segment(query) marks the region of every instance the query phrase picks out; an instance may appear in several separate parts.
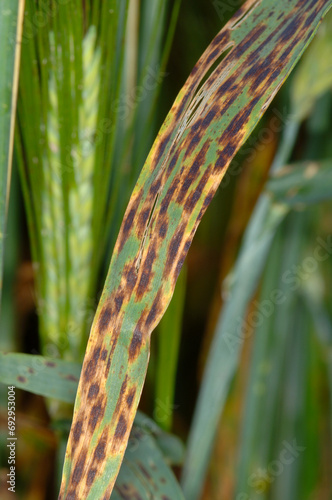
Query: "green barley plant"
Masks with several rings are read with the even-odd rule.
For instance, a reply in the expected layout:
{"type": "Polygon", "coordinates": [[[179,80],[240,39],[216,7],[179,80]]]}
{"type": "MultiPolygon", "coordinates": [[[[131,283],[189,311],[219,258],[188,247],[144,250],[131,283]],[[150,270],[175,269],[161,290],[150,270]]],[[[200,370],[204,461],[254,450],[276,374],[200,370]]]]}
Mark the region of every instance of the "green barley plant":
{"type": "MultiPolygon", "coordinates": [[[[327,499],[331,491],[327,466],[330,454],[330,406],[320,395],[321,390],[331,397],[331,219],[331,89],[332,85],[330,0],[249,0],[243,3],[212,2],[210,6],[221,28],[192,70],[178,94],[157,136],[172,75],[167,66],[181,49],[186,36],[181,29],[186,11],[193,27],[205,7],[180,5],[180,0],[53,0],[18,0],[0,7],[0,49],[6,70],[0,84],[3,112],[1,122],[0,262],[6,262],[6,223],[13,142],[28,229],[34,284],[40,352],[6,352],[8,332],[0,334],[0,382],[45,398],[43,410],[49,417],[42,430],[30,435],[24,430],[30,416],[17,418],[17,432],[26,446],[47,432],[55,454],[54,488],[47,492],[39,480],[39,498],[53,498],[57,489],[60,499],[139,498],[184,499],[327,499]],[[211,203],[202,223],[215,226],[238,197],[252,198],[252,214],[242,213],[234,203],[220,258],[228,273],[210,281],[206,311],[207,328],[200,360],[199,390],[189,420],[177,409],[178,381],[199,360],[192,355],[192,338],[185,335],[185,325],[196,306],[191,306],[195,242],[216,247],[211,231],[198,232],[187,265],[183,265],[200,221],[211,203]],[[253,177],[241,188],[247,172],[232,176],[235,163],[253,162],[264,178],[258,190],[253,177]],[[287,114],[267,110],[272,101],[286,108],[287,114]],[[293,75],[283,88],[278,102],[273,99],[301,57],[293,75]],[[236,222],[246,218],[241,235],[235,243],[236,222]],[[138,410],[144,384],[142,407],[154,420],[138,410]],[[219,195],[211,202],[224,176],[219,195]],[[151,341],[151,332],[157,328],[156,339],[151,341]]],[[[17,482],[18,498],[28,497],[28,479],[17,482]]],[[[196,304],[205,302],[203,289],[197,292],[196,304]]],[[[6,407],[6,392],[0,392],[1,408],[6,407]]],[[[1,447],[6,450],[6,432],[1,433],[1,447]]],[[[8,290],[4,288],[4,304],[8,304],[8,290]]],[[[5,455],[0,466],[7,468],[5,455]]]]}

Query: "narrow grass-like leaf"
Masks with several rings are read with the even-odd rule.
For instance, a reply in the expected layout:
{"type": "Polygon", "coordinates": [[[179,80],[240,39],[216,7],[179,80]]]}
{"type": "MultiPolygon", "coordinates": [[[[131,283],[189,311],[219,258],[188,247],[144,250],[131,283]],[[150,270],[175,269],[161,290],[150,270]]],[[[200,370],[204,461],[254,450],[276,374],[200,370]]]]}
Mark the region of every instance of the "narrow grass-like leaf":
{"type": "Polygon", "coordinates": [[[266,194],[259,200],[245,234],[241,251],[231,276],[228,292],[228,299],[221,313],[207,363],[188,443],[188,450],[183,475],[183,485],[187,498],[194,498],[202,483],[213,441],[213,436],[225,403],[229,388],[235,372],[242,344],[248,333],[246,329],[249,325],[243,325],[247,307],[259,280],[268,255],[275,231],[291,207],[305,205],[332,198],[330,162],[315,163],[309,162],[279,169],[267,184],[266,190],[274,196],[273,204],[266,194]],[[288,182],[283,182],[287,176],[288,182]]]}
{"type": "Polygon", "coordinates": [[[0,297],[1,299],[4,244],[10,185],[13,148],[18,82],[20,54],[24,7],[24,0],[2,0],[0,8],[0,60],[2,65],[2,69],[0,77],[0,297]]]}
{"type": "Polygon", "coordinates": [[[177,437],[170,434],[161,429],[154,421],[138,410],[135,417],[135,425],[148,432],[152,434],[163,454],[168,463],[172,465],[181,465],[183,461],[184,455],[184,447],[181,441],[177,437]]]}
{"type": "Polygon", "coordinates": [[[302,0],[279,1],[265,0],[261,2],[249,0],[215,38],[196,65],[175,102],[154,144],[137,183],[126,211],[114,251],[105,286],[92,327],[83,366],[75,405],[74,416],[66,453],[60,499],[79,498],[96,499],[110,496],[124,455],[143,385],[149,356],[150,335],[160,320],[170,300],[180,271],[198,225],[218,186],[230,161],[252,130],[311,39],[322,17],[331,5],[331,1],[306,2],[302,0]],[[204,78],[208,71],[229,48],[228,54],[203,84],[204,78]]]}
{"type": "MultiPolygon", "coordinates": [[[[288,370],[292,372],[292,365],[296,370],[296,359],[288,364],[284,361],[288,349],[294,359],[294,352],[291,348],[294,338],[289,332],[297,332],[293,325],[293,314],[298,295],[293,291],[286,274],[300,260],[301,238],[304,220],[293,214],[291,220],[287,220],[280,229],[272,246],[263,282],[260,296],[258,300],[257,312],[260,316],[259,326],[255,330],[255,337],[246,405],[244,413],[246,417],[243,423],[243,428],[239,458],[239,470],[237,476],[236,494],[247,495],[254,500],[269,498],[270,478],[263,475],[262,471],[266,470],[270,462],[279,455],[277,439],[275,435],[279,435],[276,424],[277,410],[281,404],[280,395],[288,392],[279,390],[284,382],[289,383],[288,390],[292,383],[284,380],[283,373],[288,370]],[[273,300],[274,294],[278,289],[278,300],[273,300]]],[[[289,497],[288,498],[300,498],[299,494],[289,497]]],[[[293,401],[295,409],[295,399],[293,394],[293,401]]],[[[280,498],[286,498],[283,494],[280,498]]]]}
{"type": "Polygon", "coordinates": [[[168,498],[174,500],[184,500],[184,496],[172,471],[165,463],[162,453],[152,435],[148,433],[136,425],[133,426],[122,465],[111,498],[113,500],[121,500],[124,498],[168,498]]]}
{"type": "Polygon", "coordinates": [[[156,379],[155,402],[154,418],[161,427],[166,430],[171,430],[172,422],[174,403],[174,395],[179,346],[181,334],[182,320],[186,286],[186,273],[184,267],[178,279],[172,300],[159,326],[158,337],[158,353],[156,379]]]}
{"type": "MultiPolygon", "coordinates": [[[[325,306],[322,285],[323,281],[322,276],[316,274],[315,276],[309,276],[309,279],[304,283],[302,292],[305,305],[308,310],[313,322],[315,328],[315,332],[322,348],[323,356],[327,366],[330,402],[330,413],[332,410],[332,322],[330,312],[325,306]]],[[[332,433],[332,420],[330,417],[330,428],[332,433]]]]}
{"type": "Polygon", "coordinates": [[[204,482],[205,472],[207,468],[215,434],[218,424],[238,362],[240,351],[247,334],[248,325],[243,325],[248,305],[256,288],[265,264],[275,232],[289,210],[285,205],[271,205],[267,197],[263,195],[256,207],[245,235],[241,251],[231,275],[231,282],[227,291],[228,299],[220,315],[208,357],[192,424],[183,472],[182,483],[186,498],[190,500],[198,498],[204,482]]]}
{"type": "Polygon", "coordinates": [[[273,198],[276,202],[283,203],[292,206],[315,203],[326,200],[331,199],[332,195],[332,161],[327,161],[321,162],[306,162],[288,166],[281,169],[269,180],[266,187],[267,191],[272,194],[273,198]]]}
{"type": "Polygon", "coordinates": [[[70,403],[74,401],[81,369],[81,365],[77,363],[67,362],[57,359],[46,358],[42,356],[19,353],[6,353],[0,352],[0,383],[14,385],[20,388],[46,397],[58,399],[70,403]]]}

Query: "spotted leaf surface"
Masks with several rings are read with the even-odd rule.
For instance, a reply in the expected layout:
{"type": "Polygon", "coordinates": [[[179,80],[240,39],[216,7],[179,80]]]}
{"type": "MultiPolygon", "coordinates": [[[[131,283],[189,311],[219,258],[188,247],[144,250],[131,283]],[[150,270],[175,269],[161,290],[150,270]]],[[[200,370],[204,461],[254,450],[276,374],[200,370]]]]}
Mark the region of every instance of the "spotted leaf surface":
{"type": "Polygon", "coordinates": [[[8,353],[0,352],[0,382],[7,385],[13,385],[24,390],[32,392],[46,397],[53,398],[72,403],[75,397],[76,391],[81,369],[81,365],[77,363],[73,363],[57,359],[46,358],[42,356],[19,353],[8,353]]]}
{"type": "Polygon", "coordinates": [[[143,500],[147,498],[157,498],[163,500],[184,500],[183,494],[173,473],[169,467],[165,462],[166,457],[163,449],[160,445],[161,440],[170,443],[179,450],[179,441],[172,436],[163,432],[149,419],[140,412],[132,429],[122,465],[115,484],[114,490],[111,496],[112,500],[134,499],[139,500],[143,500]]]}
{"type": "MultiPolygon", "coordinates": [[[[165,432],[154,423],[149,417],[138,411],[136,415],[134,424],[130,435],[129,442],[111,500],[127,498],[144,499],[149,495],[154,498],[177,500],[183,500],[183,494],[169,465],[182,464],[184,453],[183,444],[177,437],[165,432]]],[[[45,397],[55,398],[70,403],[74,402],[77,385],[81,369],[81,364],[48,358],[41,356],[18,353],[6,353],[0,352],[0,382],[7,385],[11,385],[45,397]]]]}
{"type": "Polygon", "coordinates": [[[331,4],[332,0],[249,0],[215,38],[195,66],[170,111],[158,135],[144,166],[128,205],[115,247],[104,289],[91,330],[77,393],[73,421],[67,448],[59,499],[109,499],[125,452],[145,377],[149,355],[150,335],[160,320],[171,298],[177,278],[199,223],[215,193],[231,160],[253,129],[312,37],[321,19],[331,4]]]}

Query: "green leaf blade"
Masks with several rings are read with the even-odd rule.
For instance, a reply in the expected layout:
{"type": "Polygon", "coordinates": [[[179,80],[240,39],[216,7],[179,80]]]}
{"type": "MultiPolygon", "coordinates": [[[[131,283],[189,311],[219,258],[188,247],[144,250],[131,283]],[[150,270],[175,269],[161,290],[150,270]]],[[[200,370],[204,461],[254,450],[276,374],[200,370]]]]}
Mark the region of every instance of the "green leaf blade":
{"type": "Polygon", "coordinates": [[[42,356],[17,353],[6,353],[0,352],[0,382],[4,384],[14,385],[19,388],[47,397],[61,400],[70,403],[74,401],[81,369],[81,365],[76,363],[67,362],[57,359],[46,358],[42,356]]]}
{"type": "Polygon", "coordinates": [[[11,174],[16,106],[17,98],[18,79],[23,20],[24,0],[3,0],[1,3],[0,18],[0,59],[2,63],[2,69],[0,79],[0,296],[1,298],[4,242],[9,195],[11,174]]]}

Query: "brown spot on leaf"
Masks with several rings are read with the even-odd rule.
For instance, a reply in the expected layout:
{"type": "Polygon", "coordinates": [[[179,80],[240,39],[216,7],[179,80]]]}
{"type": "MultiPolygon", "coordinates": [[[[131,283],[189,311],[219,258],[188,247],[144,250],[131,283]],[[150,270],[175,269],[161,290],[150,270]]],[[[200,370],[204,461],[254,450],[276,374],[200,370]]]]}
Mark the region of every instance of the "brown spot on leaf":
{"type": "Polygon", "coordinates": [[[95,383],[90,386],[88,394],[88,399],[94,398],[98,395],[99,391],[99,384],[97,383],[95,383]]]}
{"type": "Polygon", "coordinates": [[[153,274],[152,271],[152,267],[154,263],[156,256],[156,251],[154,247],[151,247],[148,251],[146,258],[141,266],[142,272],[139,282],[136,294],[136,300],[138,301],[142,299],[148,288],[150,283],[151,278],[153,274]]]}
{"type": "Polygon", "coordinates": [[[208,65],[213,60],[217,58],[220,52],[220,48],[218,47],[212,51],[208,56],[206,60],[206,64],[208,65]]]}
{"type": "Polygon", "coordinates": [[[133,200],[131,204],[131,208],[129,209],[128,213],[126,213],[120,230],[118,242],[119,245],[118,249],[119,253],[122,249],[129,236],[129,234],[133,226],[134,220],[141,200],[143,195],[143,189],[138,194],[133,200]]]}
{"type": "Polygon", "coordinates": [[[129,347],[129,361],[132,362],[135,360],[139,353],[140,348],[142,343],[142,334],[138,327],[136,327],[129,347]]]}
{"type": "Polygon", "coordinates": [[[143,465],[144,464],[138,463],[138,465],[141,471],[146,478],[150,481],[152,480],[152,477],[151,476],[147,470],[143,465]]]}
{"type": "Polygon", "coordinates": [[[180,153],[181,152],[180,149],[176,149],[172,155],[167,168],[167,176],[169,176],[172,171],[177,163],[180,153]]]}
{"type": "Polygon", "coordinates": [[[127,404],[129,409],[132,406],[136,391],[136,387],[132,387],[134,388],[131,388],[126,398],[127,404]]]}
{"type": "Polygon", "coordinates": [[[97,460],[98,462],[104,459],[105,457],[105,446],[106,444],[104,438],[102,438],[98,443],[95,450],[94,455],[94,460],[97,460]]]}
{"type": "Polygon", "coordinates": [[[159,229],[159,235],[163,240],[165,237],[167,232],[168,226],[167,222],[165,221],[163,221],[159,229]]]}
{"type": "Polygon", "coordinates": [[[110,355],[107,362],[106,369],[106,376],[108,375],[110,368],[112,356],[110,355]]]}
{"type": "Polygon", "coordinates": [[[103,417],[105,409],[105,406],[100,404],[99,402],[92,407],[90,414],[89,422],[89,426],[93,432],[99,421],[101,421],[103,417]]]}
{"type": "Polygon", "coordinates": [[[191,138],[189,143],[186,149],[186,154],[185,152],[186,157],[190,157],[196,148],[198,147],[202,137],[203,132],[205,131],[201,128],[199,128],[201,124],[201,120],[197,120],[197,121],[192,127],[192,131],[196,129],[197,130],[195,134],[194,135],[190,135],[191,138]]]}
{"type": "Polygon", "coordinates": [[[155,198],[159,190],[161,185],[161,181],[160,179],[156,179],[152,184],[150,188],[150,194],[153,199],[155,198]]]}
{"type": "Polygon", "coordinates": [[[236,46],[234,47],[233,52],[233,57],[238,58],[240,58],[249,48],[261,35],[265,30],[266,29],[266,25],[261,24],[257,25],[254,29],[250,31],[250,36],[247,37],[241,42],[236,46]]]}
{"type": "Polygon", "coordinates": [[[92,353],[92,359],[89,360],[86,364],[86,368],[84,368],[83,377],[85,382],[87,383],[92,377],[95,372],[99,358],[101,349],[100,347],[95,347],[92,353]]]}
{"type": "Polygon", "coordinates": [[[155,157],[155,164],[158,164],[161,159],[161,158],[165,151],[167,145],[171,136],[171,134],[168,134],[161,140],[158,146],[155,157]]]}
{"type": "Polygon", "coordinates": [[[127,387],[128,381],[128,375],[126,374],[121,386],[119,396],[117,400],[116,407],[114,412],[113,419],[116,419],[121,411],[123,407],[123,402],[125,395],[127,387]]]}
{"type": "Polygon", "coordinates": [[[120,311],[123,303],[124,297],[123,293],[119,293],[114,299],[115,303],[117,315],[120,311]]]}
{"type": "Polygon", "coordinates": [[[132,292],[134,287],[135,287],[137,279],[137,274],[135,268],[132,264],[130,264],[125,266],[124,270],[124,274],[126,278],[126,292],[129,296],[132,292]]]}
{"type": "Polygon", "coordinates": [[[204,129],[208,127],[210,124],[215,118],[217,113],[220,113],[220,110],[218,106],[214,106],[206,115],[203,120],[202,125],[204,129]]]}
{"type": "Polygon", "coordinates": [[[66,497],[66,500],[77,500],[77,498],[76,491],[74,490],[70,490],[72,491],[69,491],[66,497]]]}
{"type": "Polygon", "coordinates": [[[111,348],[107,362],[106,371],[105,369],[106,375],[107,376],[108,374],[110,369],[111,363],[113,356],[117,343],[119,336],[120,326],[122,325],[117,325],[112,334],[111,340],[110,342],[111,348]]]}
{"type": "Polygon", "coordinates": [[[179,182],[179,178],[175,178],[167,192],[161,202],[159,214],[162,216],[163,215],[167,212],[170,202],[179,182]]]}
{"type": "Polygon", "coordinates": [[[80,481],[82,476],[85,463],[86,456],[82,456],[78,461],[76,465],[75,466],[72,476],[72,481],[76,486],[80,481]]]}
{"type": "Polygon", "coordinates": [[[118,440],[122,440],[124,437],[127,431],[127,423],[125,417],[121,414],[118,421],[115,431],[114,437],[118,440]]]}
{"type": "Polygon", "coordinates": [[[146,208],[148,209],[144,209],[140,214],[138,218],[138,225],[142,232],[143,231],[144,231],[146,224],[149,218],[150,212],[150,208],[146,208]]]}
{"type": "Polygon", "coordinates": [[[185,226],[182,224],[178,229],[174,235],[171,240],[168,248],[168,252],[165,269],[164,274],[166,276],[169,272],[171,267],[175,260],[181,243],[185,232],[185,226]]]}
{"type": "Polygon", "coordinates": [[[194,191],[187,199],[185,203],[185,210],[192,212],[194,208],[200,198],[202,197],[204,188],[208,181],[210,177],[210,172],[208,168],[204,173],[202,177],[194,191]]]}
{"type": "Polygon", "coordinates": [[[45,361],[45,365],[49,367],[55,367],[56,365],[56,363],[52,361],[45,361]]]}
{"type": "Polygon", "coordinates": [[[23,376],[18,376],[17,379],[19,382],[24,383],[27,381],[25,377],[23,376]]]}
{"type": "Polygon", "coordinates": [[[155,299],[154,300],[151,308],[146,319],[146,324],[148,328],[151,328],[151,325],[155,322],[157,315],[159,315],[160,310],[161,306],[161,290],[159,290],[155,299]]]}
{"type": "Polygon", "coordinates": [[[86,367],[84,370],[83,376],[85,381],[86,382],[90,380],[95,370],[95,366],[93,361],[91,360],[89,360],[86,365],[86,367]]]}
{"type": "Polygon", "coordinates": [[[99,347],[95,347],[93,351],[92,356],[93,362],[94,362],[96,366],[97,364],[99,359],[101,348],[99,347]]]}
{"type": "Polygon", "coordinates": [[[101,311],[98,323],[98,328],[101,333],[103,333],[106,331],[111,319],[112,315],[112,311],[111,307],[106,305],[101,311]]]}
{"type": "Polygon", "coordinates": [[[82,423],[81,421],[77,421],[73,429],[73,439],[76,444],[79,440],[82,432],[82,423]]]}
{"type": "Polygon", "coordinates": [[[281,33],[278,39],[278,43],[283,44],[292,38],[292,37],[297,30],[298,27],[302,21],[297,17],[292,19],[292,20],[281,33]]]}
{"type": "Polygon", "coordinates": [[[222,32],[218,33],[212,42],[211,46],[212,46],[211,48],[216,45],[219,45],[217,46],[224,44],[228,41],[229,37],[229,32],[227,31],[220,31],[222,32]]]}
{"type": "Polygon", "coordinates": [[[86,482],[87,486],[89,487],[93,484],[97,471],[97,469],[95,468],[90,468],[87,475],[86,482]]]}
{"type": "Polygon", "coordinates": [[[215,167],[215,168],[218,172],[222,170],[226,165],[229,160],[233,155],[235,153],[236,147],[231,143],[229,143],[223,150],[220,154],[216,162],[215,167]]]}

